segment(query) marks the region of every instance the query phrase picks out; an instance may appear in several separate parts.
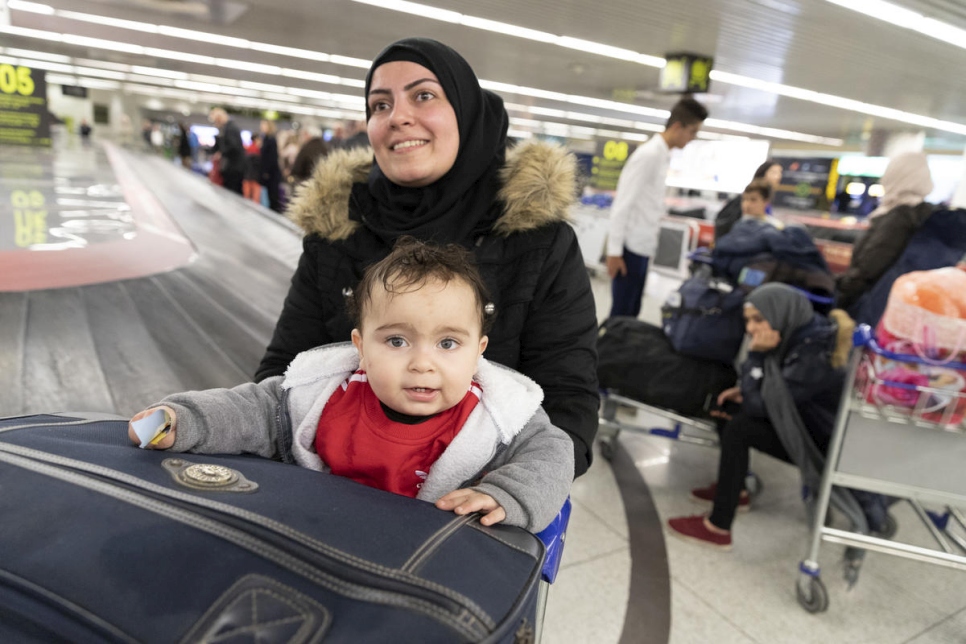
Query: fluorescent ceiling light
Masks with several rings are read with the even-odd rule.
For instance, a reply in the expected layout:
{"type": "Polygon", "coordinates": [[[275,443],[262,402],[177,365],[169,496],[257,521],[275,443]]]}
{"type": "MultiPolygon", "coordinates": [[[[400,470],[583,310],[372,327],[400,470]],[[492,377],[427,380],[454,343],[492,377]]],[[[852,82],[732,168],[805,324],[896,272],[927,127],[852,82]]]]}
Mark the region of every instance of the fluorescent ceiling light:
{"type": "Polygon", "coordinates": [[[282,68],[276,66],[229,59],[217,58],[214,63],[218,66],[233,69],[237,69],[271,75],[277,75],[281,73],[282,68]]]}
{"type": "Polygon", "coordinates": [[[556,35],[505,23],[486,19],[469,16],[463,16],[460,22],[466,26],[542,42],[553,43],[559,38],[556,35]]]}
{"type": "Polygon", "coordinates": [[[966,48],[966,30],[951,25],[898,5],[880,0],[826,0],[829,2],[900,27],[911,30],[962,48],[966,48]]]}
{"type": "Polygon", "coordinates": [[[184,72],[150,67],[138,66],[131,66],[130,72],[151,76],[157,76],[165,78],[180,79],[188,79],[188,74],[184,72]]]}
{"type": "Polygon", "coordinates": [[[133,30],[151,33],[159,33],[159,27],[153,24],[114,18],[92,14],[88,14],[71,11],[56,10],[56,15],[59,17],[81,21],[100,25],[133,30]]]}
{"type": "Polygon", "coordinates": [[[122,72],[93,68],[78,66],[74,66],[74,73],[84,76],[117,80],[124,80],[127,75],[122,72]]]}
{"type": "Polygon", "coordinates": [[[169,50],[149,47],[144,50],[145,55],[150,56],[207,65],[215,65],[215,58],[213,57],[187,53],[173,50],[169,50]]]}
{"type": "Polygon", "coordinates": [[[330,62],[337,64],[365,69],[369,68],[371,64],[371,61],[362,59],[337,55],[330,55],[330,62]]]}
{"type": "Polygon", "coordinates": [[[0,24],[0,33],[4,33],[31,38],[41,39],[56,42],[63,42],[64,39],[62,35],[54,32],[33,29],[0,24]]]}
{"type": "Polygon", "coordinates": [[[330,62],[330,56],[324,53],[263,43],[251,42],[249,46],[252,50],[279,55],[314,60],[321,62],[330,62]]]}
{"type": "Polygon", "coordinates": [[[247,49],[250,48],[250,42],[246,39],[225,36],[217,34],[179,28],[163,25],[158,26],[158,33],[166,36],[194,40],[212,44],[222,45],[247,49]]]}
{"type": "Polygon", "coordinates": [[[403,0],[354,0],[360,3],[366,4],[401,12],[451,23],[456,24],[460,24],[463,15],[457,12],[442,9],[403,0]]]}
{"type": "Polygon", "coordinates": [[[51,6],[38,3],[22,1],[23,0],[10,0],[6,3],[9,9],[22,11],[47,15],[54,15],[54,10],[51,6]]]}
{"type": "Polygon", "coordinates": [[[139,45],[120,42],[71,34],[63,34],[62,39],[63,42],[76,45],[122,52],[141,55],[145,55],[145,48],[139,45]]]}
{"type": "Polygon", "coordinates": [[[70,56],[41,52],[30,50],[26,50],[14,48],[7,48],[4,50],[7,55],[14,56],[25,56],[39,60],[47,60],[52,62],[69,63],[72,61],[70,56]]]}

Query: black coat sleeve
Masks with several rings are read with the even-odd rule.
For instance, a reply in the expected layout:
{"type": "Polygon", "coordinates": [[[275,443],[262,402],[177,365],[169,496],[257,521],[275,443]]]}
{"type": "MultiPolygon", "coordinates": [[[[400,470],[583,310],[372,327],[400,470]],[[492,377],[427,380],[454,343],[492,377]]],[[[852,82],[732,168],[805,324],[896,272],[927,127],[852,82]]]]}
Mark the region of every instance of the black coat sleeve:
{"type": "Polygon", "coordinates": [[[308,236],[303,243],[303,252],[295,272],[271,341],[254,376],[255,381],[259,382],[271,376],[283,375],[291,360],[300,352],[335,341],[328,335],[324,322],[327,314],[318,281],[317,253],[311,247],[317,241],[308,236]]]}
{"type": "MultiPolygon", "coordinates": [[[[800,408],[811,401],[820,393],[827,389],[834,370],[830,367],[828,354],[816,345],[797,349],[792,347],[782,365],[782,377],[796,406],[800,408]]],[[[750,352],[742,368],[740,386],[743,400],[740,408],[750,416],[764,418],[768,416],[761,390],[764,377],[764,353],[750,352]]]]}
{"type": "Polygon", "coordinates": [[[545,390],[543,406],[554,424],[565,431],[574,441],[575,477],[584,474],[592,460],[592,446],[597,431],[599,402],[596,343],[597,331],[596,308],[588,274],[573,228],[561,223],[549,255],[544,263],[520,340],[520,360],[517,369],[537,382],[545,390]]]}
{"type": "Polygon", "coordinates": [[[838,306],[847,309],[864,293],[872,287],[889,267],[898,260],[912,235],[919,229],[932,210],[928,203],[915,207],[900,205],[885,214],[872,218],[868,229],[857,241],[853,249],[850,265],[845,274],[838,281],[838,306]]]}

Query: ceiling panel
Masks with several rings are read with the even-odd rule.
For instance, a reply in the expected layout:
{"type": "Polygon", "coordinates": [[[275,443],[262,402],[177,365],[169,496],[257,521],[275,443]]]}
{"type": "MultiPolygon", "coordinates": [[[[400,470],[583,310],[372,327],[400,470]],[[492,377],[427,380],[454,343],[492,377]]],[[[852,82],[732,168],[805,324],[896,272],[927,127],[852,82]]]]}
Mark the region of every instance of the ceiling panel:
{"type": "MultiPolygon", "coordinates": [[[[432,5],[464,14],[619,47],[654,56],[684,50],[714,56],[715,69],[966,125],[966,76],[949,71],[966,67],[966,49],[879,21],[822,0],[677,0],[673,3],[650,0],[435,0],[432,5]]],[[[369,60],[388,42],[410,35],[430,36],[452,45],[468,59],[482,79],[601,99],[632,95],[634,105],[667,109],[675,99],[656,92],[660,70],[645,65],[393,11],[347,0],[220,3],[234,19],[225,25],[149,8],[179,3],[112,0],[52,0],[51,7],[175,26],[369,60]]],[[[912,131],[922,127],[715,81],[707,102],[714,118],[843,139],[852,147],[861,146],[863,133],[873,129],[912,131]]],[[[363,79],[365,69],[228,48],[219,45],[98,26],[13,10],[13,25],[85,34],[147,45],[363,79]]],[[[966,29],[966,7],[954,0],[898,0],[905,5],[966,29]]],[[[271,83],[280,81],[266,75],[165,60],[163,68],[271,83]]],[[[654,122],[658,120],[615,111],[562,105],[519,96],[506,96],[509,101],[654,122]]],[[[77,55],[146,64],[137,57],[64,45],[45,47],[77,55]]],[[[966,135],[926,130],[933,145],[960,152],[966,145],[966,135]]],[[[285,78],[285,85],[358,95],[360,90],[285,78]]],[[[41,43],[3,35],[3,44],[37,48],[41,43]]]]}

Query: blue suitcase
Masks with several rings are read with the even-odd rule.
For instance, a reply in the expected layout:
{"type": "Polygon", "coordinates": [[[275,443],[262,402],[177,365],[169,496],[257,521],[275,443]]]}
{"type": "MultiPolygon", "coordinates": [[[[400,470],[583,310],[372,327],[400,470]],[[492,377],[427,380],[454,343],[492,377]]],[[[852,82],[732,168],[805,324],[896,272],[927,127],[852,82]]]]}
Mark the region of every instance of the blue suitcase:
{"type": "Polygon", "coordinates": [[[538,538],[523,530],[506,526],[482,527],[475,516],[459,517],[422,502],[362,486],[348,480],[256,457],[179,454],[139,450],[128,442],[126,420],[113,417],[44,415],[0,419],[0,641],[141,642],[532,642],[544,547],[538,538]]]}

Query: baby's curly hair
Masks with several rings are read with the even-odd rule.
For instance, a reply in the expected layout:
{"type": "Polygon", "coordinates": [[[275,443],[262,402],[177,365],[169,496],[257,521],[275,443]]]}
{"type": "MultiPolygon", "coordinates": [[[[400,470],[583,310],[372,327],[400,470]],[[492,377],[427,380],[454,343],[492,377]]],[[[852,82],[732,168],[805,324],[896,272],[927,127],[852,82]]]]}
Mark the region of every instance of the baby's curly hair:
{"type": "Polygon", "coordinates": [[[363,316],[372,299],[373,289],[380,284],[389,294],[410,292],[420,288],[431,280],[438,280],[444,283],[460,280],[467,284],[474,293],[483,335],[487,334],[495,316],[488,290],[477,268],[470,252],[456,244],[439,245],[420,241],[410,236],[404,236],[398,239],[389,255],[366,269],[358,285],[346,298],[348,314],[354,325],[361,329],[363,316]]]}

